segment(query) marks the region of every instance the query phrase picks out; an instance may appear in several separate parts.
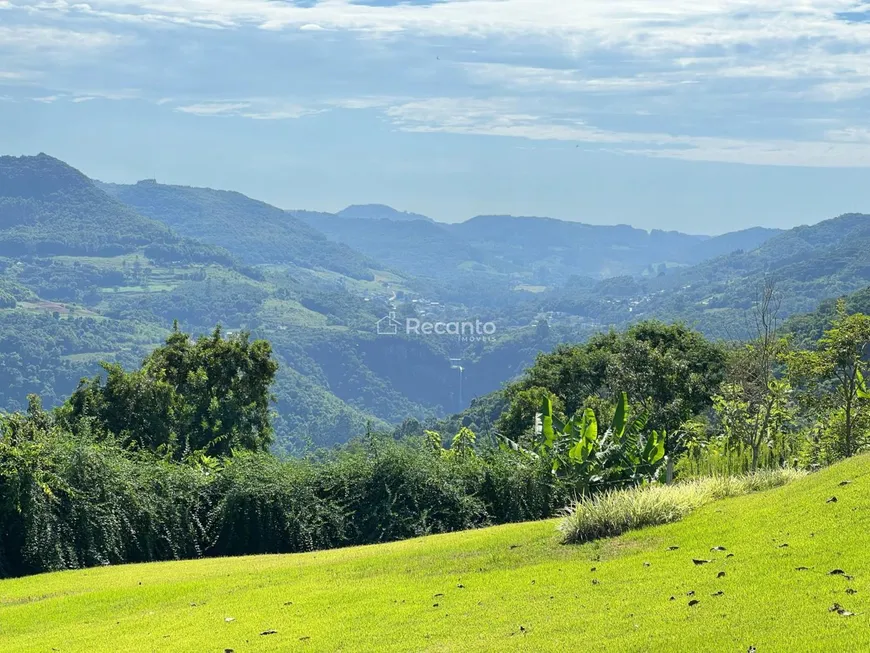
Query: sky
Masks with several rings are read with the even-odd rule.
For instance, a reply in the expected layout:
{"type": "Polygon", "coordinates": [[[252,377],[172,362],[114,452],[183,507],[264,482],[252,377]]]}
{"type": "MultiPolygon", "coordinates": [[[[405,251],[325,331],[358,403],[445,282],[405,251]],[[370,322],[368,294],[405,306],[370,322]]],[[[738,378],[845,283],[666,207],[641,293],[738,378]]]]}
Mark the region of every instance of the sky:
{"type": "Polygon", "coordinates": [[[870,3],[851,0],[97,0],[0,0],[0,154],[49,153],[101,180],[128,183],[141,179],[236,190],[282,207],[334,211],[355,203],[382,203],[452,222],[480,214],[539,215],[586,222],[714,234],[752,226],[790,227],[853,212],[870,212],[870,3]]]}

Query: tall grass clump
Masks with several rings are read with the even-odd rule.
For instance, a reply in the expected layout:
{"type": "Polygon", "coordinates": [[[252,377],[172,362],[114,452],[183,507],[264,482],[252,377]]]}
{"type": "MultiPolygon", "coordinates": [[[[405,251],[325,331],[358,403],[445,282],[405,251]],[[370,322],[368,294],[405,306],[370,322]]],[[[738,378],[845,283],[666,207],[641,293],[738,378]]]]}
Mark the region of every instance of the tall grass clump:
{"type": "Polygon", "coordinates": [[[565,543],[580,543],[608,537],[613,537],[634,529],[678,521],[694,510],[715,500],[757,492],[781,486],[803,476],[803,472],[791,469],[773,469],[740,476],[717,476],[687,481],[671,485],[650,485],[604,492],[595,496],[580,499],[567,509],[567,515],[559,526],[565,543]]]}

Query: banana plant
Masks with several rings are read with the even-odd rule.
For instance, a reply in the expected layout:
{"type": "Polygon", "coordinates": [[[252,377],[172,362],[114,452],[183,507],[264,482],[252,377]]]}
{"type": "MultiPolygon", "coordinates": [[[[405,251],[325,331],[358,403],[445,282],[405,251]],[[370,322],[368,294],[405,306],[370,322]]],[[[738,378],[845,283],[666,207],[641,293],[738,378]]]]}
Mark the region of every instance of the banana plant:
{"type": "Polygon", "coordinates": [[[870,399],[870,391],[868,391],[868,386],[867,384],[859,367],[856,371],[857,375],[857,393],[859,398],[866,399],[870,399]]]}
{"type": "MultiPolygon", "coordinates": [[[[642,413],[633,420],[629,419],[629,407],[627,393],[622,393],[617,404],[613,420],[609,427],[600,438],[597,418],[590,407],[563,423],[553,412],[552,401],[548,398],[544,399],[535,418],[535,455],[549,457],[552,461],[553,474],[571,475],[582,486],[592,486],[604,483],[636,482],[653,475],[665,454],[666,433],[654,431],[645,438],[640,437],[648,422],[648,413],[642,413]]],[[[515,443],[510,443],[515,450],[520,449],[515,443]]]]}

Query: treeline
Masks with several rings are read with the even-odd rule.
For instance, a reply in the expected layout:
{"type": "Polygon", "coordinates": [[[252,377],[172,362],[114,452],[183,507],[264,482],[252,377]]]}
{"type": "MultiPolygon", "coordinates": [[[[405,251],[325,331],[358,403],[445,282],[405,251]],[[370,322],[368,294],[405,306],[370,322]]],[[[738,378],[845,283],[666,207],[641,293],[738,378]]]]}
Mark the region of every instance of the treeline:
{"type": "Polygon", "coordinates": [[[687,327],[651,321],[639,323],[625,331],[600,334],[581,345],[563,345],[539,357],[519,381],[509,384],[504,390],[474,402],[464,413],[431,425],[407,420],[396,434],[418,433],[427,428],[449,432],[465,426],[490,441],[509,442],[519,448],[538,452],[541,444],[540,417],[548,411],[558,423],[567,424],[590,408],[601,422],[608,424],[624,392],[636,414],[643,416],[647,432],[665,433],[666,454],[677,476],[717,473],[740,473],[764,467],[794,466],[813,469],[865,450],[870,446],[870,398],[867,379],[870,366],[870,317],[859,311],[867,305],[867,292],[824,304],[817,313],[779,323],[780,295],[774,285],[760,285],[747,320],[755,337],[740,343],[712,342],[687,327]]]}

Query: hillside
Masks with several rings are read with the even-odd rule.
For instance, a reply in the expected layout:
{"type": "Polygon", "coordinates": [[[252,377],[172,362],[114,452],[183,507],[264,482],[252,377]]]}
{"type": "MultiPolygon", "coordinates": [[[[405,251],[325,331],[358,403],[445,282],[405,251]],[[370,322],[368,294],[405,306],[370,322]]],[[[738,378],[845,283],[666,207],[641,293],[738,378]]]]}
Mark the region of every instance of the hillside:
{"type": "Polygon", "coordinates": [[[113,256],[132,252],[147,246],[154,257],[170,261],[188,261],[233,263],[227,251],[183,239],[164,224],[144,217],[100,191],[94,183],[78,171],[64,163],[45,154],[32,157],[0,157],[0,256],[20,256],[28,254],[40,256],[72,255],[77,256],[113,256]]]}
{"type": "Polygon", "coordinates": [[[373,279],[372,269],[377,265],[345,245],[329,241],[324,235],[289,213],[277,208],[235,192],[159,184],[151,179],[132,185],[100,184],[106,191],[145,216],[158,220],[186,236],[224,247],[249,265],[266,263],[298,266],[304,268],[329,270],[357,279],[373,279]]]}
{"type": "Polygon", "coordinates": [[[130,187],[95,183],[63,162],[44,156],[2,159],[0,173],[0,243],[7,242],[8,254],[0,257],[0,408],[23,409],[27,393],[37,392],[52,406],[71,391],[80,376],[98,373],[101,359],[135,366],[165,335],[175,319],[192,334],[208,333],[218,322],[230,331],[244,329],[271,342],[281,366],[276,393],[282,447],[298,451],[298,443],[330,446],[364,432],[368,421],[381,429],[411,418],[428,421],[461,411],[517,376],[538,354],[564,342],[579,342],[596,331],[650,317],[684,320],[712,335],[734,338],[748,335],[745,312],[753,300],[747,290],[769,273],[778,278],[784,297],[783,314],[814,310],[820,301],[865,287],[870,274],[865,252],[870,248],[866,216],[848,216],[781,234],[760,228],[712,238],[620,226],[604,227],[539,218],[479,217],[455,226],[419,219],[374,219],[376,207],[349,207],[347,217],[304,211],[286,212],[236,193],[141,182],[130,187]],[[497,336],[483,343],[445,337],[377,336],[376,323],[393,310],[404,316],[435,322],[477,318],[497,324],[497,336]],[[691,268],[686,262],[740,245],[744,247],[691,268]],[[210,240],[210,245],[178,234],[175,229],[210,240]],[[134,205],[160,221],[139,214],[134,205]],[[608,276],[629,269],[636,273],[608,276]]]}
{"type": "Polygon", "coordinates": [[[854,292],[870,284],[870,215],[848,214],[812,225],[799,227],[774,236],[752,251],[739,250],[688,268],[666,271],[651,278],[626,277],[604,281],[593,287],[568,284],[548,294],[543,301],[548,310],[589,319],[598,319],[601,323],[619,325],[651,317],[666,320],[682,320],[712,336],[735,340],[752,335],[746,312],[755,301],[757,288],[767,280],[773,280],[782,299],[780,318],[815,310],[822,301],[854,292]]]}
{"type": "Polygon", "coordinates": [[[870,598],[865,590],[870,571],[863,535],[870,526],[870,458],[863,456],[837,465],[780,489],[710,504],[679,523],[636,531],[618,538],[579,546],[558,544],[554,521],[512,525],[374,546],[317,553],[111,567],[0,581],[0,642],[4,651],[56,650],[94,653],[120,650],[187,651],[558,651],[588,647],[601,651],[760,651],[769,653],[817,650],[858,651],[870,648],[867,620],[870,598]],[[713,560],[708,564],[693,564],[693,559],[713,560]]]}
{"type": "MultiPolygon", "coordinates": [[[[245,329],[268,336],[293,327],[347,328],[351,323],[369,326],[383,313],[379,305],[373,307],[318,272],[297,270],[297,275],[244,267],[224,248],[182,237],[165,224],[145,217],[110,196],[79,171],[49,156],[0,158],[0,249],[0,341],[0,410],[23,410],[29,393],[39,394],[47,406],[55,406],[71,393],[82,377],[99,374],[101,360],[133,368],[165,337],[174,320],[196,335],[211,331],[217,323],[230,330],[245,329]]],[[[281,367],[276,384],[278,447],[291,450],[312,439],[318,444],[330,444],[364,432],[369,422],[379,429],[388,426],[360,401],[353,406],[337,397],[295,341],[276,348],[281,367]]],[[[402,409],[390,405],[378,412],[391,416],[400,410],[421,415],[424,408],[393,396],[402,409]]]]}
{"type": "Polygon", "coordinates": [[[450,234],[440,225],[422,220],[400,221],[385,219],[363,219],[305,212],[293,213],[335,241],[352,245],[365,255],[394,269],[416,276],[441,278],[455,275],[463,265],[479,264],[482,255],[462,240],[450,234]]]}
{"type": "MultiPolygon", "coordinates": [[[[270,341],[280,366],[275,388],[279,449],[295,451],[341,443],[372,428],[386,431],[409,417],[424,420],[460,410],[472,397],[492,391],[521,370],[545,343],[526,338],[520,345],[509,332],[532,321],[535,314],[512,311],[510,302],[501,303],[501,314],[514,313],[513,321],[500,321],[499,345],[462,344],[446,338],[379,337],[375,325],[390,309],[389,299],[401,292],[404,310],[442,320],[465,314],[484,317],[474,303],[503,299],[492,286],[474,278],[480,294],[456,284],[456,304],[432,301],[439,289],[383,271],[372,277],[368,260],[272,207],[233,193],[168,186],[148,182],[129,187],[98,185],[67,164],[44,156],[4,160],[0,182],[7,195],[0,196],[0,224],[9,225],[22,213],[9,208],[30,188],[27,202],[39,204],[23,257],[17,248],[0,259],[0,409],[22,410],[29,392],[41,395],[47,407],[56,405],[73,390],[81,377],[99,374],[101,360],[133,368],[165,337],[175,320],[193,335],[210,332],[217,323],[230,331],[245,329],[270,341]],[[103,192],[102,188],[147,204],[158,216],[192,231],[203,227],[214,241],[226,242],[247,263],[257,263],[261,244],[273,263],[244,267],[227,250],[177,235],[173,227],[145,217],[103,192]],[[451,358],[462,358],[465,372],[462,396],[451,358]],[[422,287],[427,299],[412,304],[407,286],[422,287]],[[304,261],[287,254],[293,251],[303,252],[304,261]],[[63,238],[61,250],[51,244],[63,238]]],[[[432,228],[449,240],[450,236],[428,221],[354,220],[364,231],[388,222],[404,229],[432,228]]],[[[505,295],[522,295],[505,286],[505,295]]]]}
{"type": "MultiPolygon", "coordinates": [[[[830,326],[837,313],[837,305],[840,298],[832,298],[822,302],[818,309],[810,313],[793,315],[784,325],[785,331],[791,334],[799,345],[809,345],[817,341],[830,326]]],[[[847,312],[870,314],[870,285],[867,287],[843,298],[847,312]]]]}
{"type": "Polygon", "coordinates": [[[740,250],[747,252],[757,249],[769,240],[782,233],[784,230],[758,227],[738,231],[716,236],[698,243],[688,253],[687,261],[696,264],[740,250]]]}

